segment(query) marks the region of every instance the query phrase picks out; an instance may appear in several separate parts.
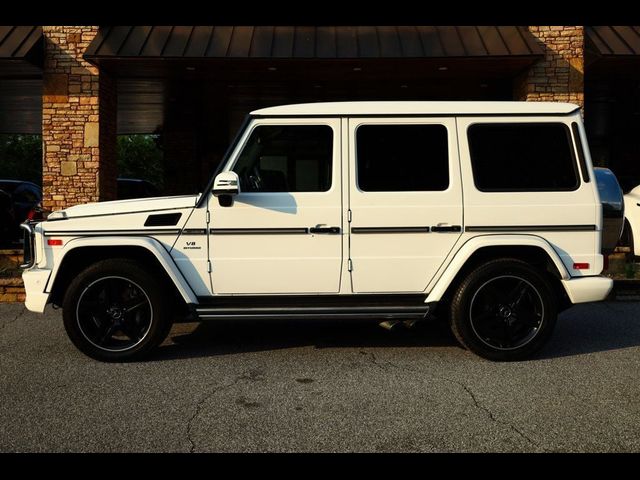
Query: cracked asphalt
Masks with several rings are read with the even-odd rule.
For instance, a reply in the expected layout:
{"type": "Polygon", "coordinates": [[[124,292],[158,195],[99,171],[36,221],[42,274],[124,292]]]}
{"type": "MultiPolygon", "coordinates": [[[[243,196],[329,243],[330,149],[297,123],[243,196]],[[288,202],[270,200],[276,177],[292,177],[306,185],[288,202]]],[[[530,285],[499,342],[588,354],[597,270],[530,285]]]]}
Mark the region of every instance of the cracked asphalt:
{"type": "Polygon", "coordinates": [[[106,364],[93,361],[74,349],[64,332],[59,311],[48,309],[43,316],[26,311],[22,305],[0,305],[0,452],[236,452],[240,451],[365,452],[504,452],[519,451],[638,452],[640,448],[640,302],[619,302],[577,306],[562,314],[551,342],[533,360],[515,363],[490,363],[458,347],[449,331],[439,323],[424,324],[414,329],[390,332],[368,322],[309,321],[192,323],[175,325],[169,338],[149,361],[126,364],[106,364]]]}

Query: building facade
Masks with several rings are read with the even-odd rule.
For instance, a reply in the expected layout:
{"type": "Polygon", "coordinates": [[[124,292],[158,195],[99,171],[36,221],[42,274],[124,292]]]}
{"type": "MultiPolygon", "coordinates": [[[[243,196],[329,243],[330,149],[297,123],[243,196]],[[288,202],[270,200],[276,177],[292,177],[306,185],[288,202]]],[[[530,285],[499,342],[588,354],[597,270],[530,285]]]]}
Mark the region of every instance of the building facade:
{"type": "Polygon", "coordinates": [[[640,182],[640,134],[640,27],[580,26],[343,27],[243,26],[146,27],[50,26],[45,27],[0,27],[0,133],[42,133],[43,145],[42,181],[45,207],[56,209],[80,203],[116,198],[117,159],[116,142],[118,134],[157,134],[163,146],[167,194],[195,191],[204,187],[245,114],[256,108],[287,103],[351,100],[508,100],[572,102],[582,106],[595,162],[613,169],[627,188],[640,182]]]}

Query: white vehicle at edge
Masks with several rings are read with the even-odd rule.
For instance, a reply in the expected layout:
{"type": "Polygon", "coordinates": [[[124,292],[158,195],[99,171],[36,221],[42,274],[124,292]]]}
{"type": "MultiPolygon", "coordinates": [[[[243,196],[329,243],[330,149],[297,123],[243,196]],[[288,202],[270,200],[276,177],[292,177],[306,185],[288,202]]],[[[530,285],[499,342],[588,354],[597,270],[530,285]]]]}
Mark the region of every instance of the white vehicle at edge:
{"type": "Polygon", "coordinates": [[[380,321],[419,320],[443,313],[461,344],[484,358],[501,361],[527,358],[550,338],[558,312],[576,303],[604,300],[612,288],[612,280],[600,275],[603,268],[603,214],[579,107],[566,103],[486,102],[345,102],[291,105],[258,110],[249,114],[207,189],[201,195],[94,203],[53,212],[45,222],[25,224],[25,282],[27,309],[41,313],[49,302],[63,307],[64,325],[73,343],[88,356],[105,361],[122,361],[144,356],[166,337],[174,319],[315,318],[364,318],[380,321]]]}
{"type": "Polygon", "coordinates": [[[635,257],[640,257],[640,184],[624,195],[625,209],[625,230],[623,233],[623,239],[625,244],[631,248],[631,254],[635,257]]]}

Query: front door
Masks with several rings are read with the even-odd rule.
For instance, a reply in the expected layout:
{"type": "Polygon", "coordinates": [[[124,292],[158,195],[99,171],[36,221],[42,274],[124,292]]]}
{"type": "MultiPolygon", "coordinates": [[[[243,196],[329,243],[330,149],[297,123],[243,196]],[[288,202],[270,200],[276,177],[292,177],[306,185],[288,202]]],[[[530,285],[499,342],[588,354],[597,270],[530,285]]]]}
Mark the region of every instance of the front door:
{"type": "Polygon", "coordinates": [[[349,120],[349,159],[350,257],[352,288],[356,293],[378,293],[423,292],[462,233],[462,194],[455,122],[454,118],[405,118],[399,119],[359,118],[349,120]]]}
{"type": "Polygon", "coordinates": [[[342,262],[343,211],[341,187],[340,119],[256,119],[249,125],[225,170],[232,170],[239,175],[241,192],[234,197],[233,206],[221,207],[216,197],[210,197],[210,247],[212,287],[214,294],[298,294],[337,293],[340,289],[342,262]]]}

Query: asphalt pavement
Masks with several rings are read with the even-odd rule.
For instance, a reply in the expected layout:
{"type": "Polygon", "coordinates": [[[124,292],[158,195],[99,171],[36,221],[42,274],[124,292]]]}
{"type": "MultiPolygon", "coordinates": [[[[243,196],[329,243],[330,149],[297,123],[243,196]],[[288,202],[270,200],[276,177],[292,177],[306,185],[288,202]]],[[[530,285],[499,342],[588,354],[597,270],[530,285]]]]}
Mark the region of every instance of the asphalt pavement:
{"type": "Polygon", "coordinates": [[[44,315],[27,312],[22,305],[0,305],[0,452],[242,452],[398,452],[544,452],[627,452],[640,450],[640,302],[612,302],[577,306],[561,315],[552,341],[533,360],[514,363],[491,363],[460,348],[446,328],[438,323],[425,324],[414,329],[389,332],[372,323],[347,321],[228,322],[176,324],[169,338],[149,361],[124,364],[99,363],[78,352],[66,337],[59,312],[48,308],[44,315]]]}

